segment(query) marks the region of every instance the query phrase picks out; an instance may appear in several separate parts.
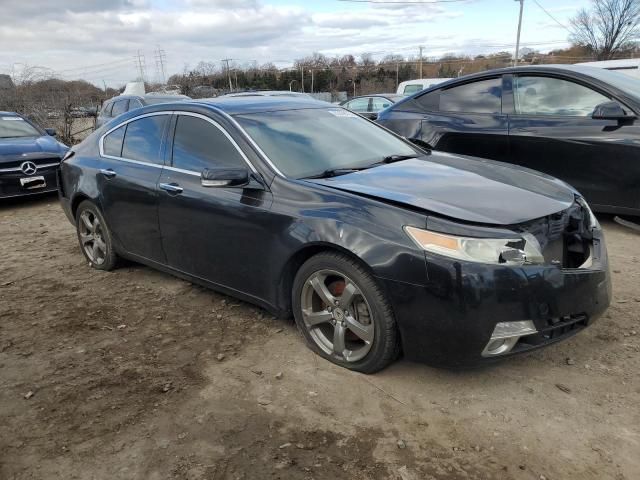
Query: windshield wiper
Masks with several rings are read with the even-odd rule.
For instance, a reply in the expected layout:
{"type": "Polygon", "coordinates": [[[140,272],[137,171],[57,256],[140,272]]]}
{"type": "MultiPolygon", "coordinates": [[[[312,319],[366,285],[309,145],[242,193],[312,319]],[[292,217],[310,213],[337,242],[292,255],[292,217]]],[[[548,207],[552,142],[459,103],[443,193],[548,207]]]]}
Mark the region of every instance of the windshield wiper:
{"type": "Polygon", "coordinates": [[[387,164],[389,163],[393,163],[399,161],[415,158],[419,157],[418,156],[417,154],[412,154],[408,155],[390,155],[383,158],[382,161],[378,162],[379,163],[387,164]]]}
{"type": "Polygon", "coordinates": [[[337,176],[344,175],[360,171],[363,168],[338,168],[334,169],[329,169],[319,174],[305,177],[302,178],[306,179],[314,179],[335,177],[337,176]]]}

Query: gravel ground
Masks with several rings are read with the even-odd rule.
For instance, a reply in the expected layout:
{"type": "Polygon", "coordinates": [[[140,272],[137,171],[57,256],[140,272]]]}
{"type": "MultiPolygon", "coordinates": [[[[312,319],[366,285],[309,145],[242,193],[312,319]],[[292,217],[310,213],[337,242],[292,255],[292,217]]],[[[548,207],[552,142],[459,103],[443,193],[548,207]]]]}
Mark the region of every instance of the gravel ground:
{"type": "Polygon", "coordinates": [[[607,314],[589,329],[561,344],[484,369],[455,373],[401,360],[379,374],[367,377],[330,365],[307,350],[291,322],[276,319],[260,309],[133,263],[107,274],[90,269],[82,258],[73,230],[53,196],[0,203],[0,479],[166,479],[534,479],[640,479],[640,356],[639,313],[640,235],[603,217],[612,266],[615,298],[607,314]]]}

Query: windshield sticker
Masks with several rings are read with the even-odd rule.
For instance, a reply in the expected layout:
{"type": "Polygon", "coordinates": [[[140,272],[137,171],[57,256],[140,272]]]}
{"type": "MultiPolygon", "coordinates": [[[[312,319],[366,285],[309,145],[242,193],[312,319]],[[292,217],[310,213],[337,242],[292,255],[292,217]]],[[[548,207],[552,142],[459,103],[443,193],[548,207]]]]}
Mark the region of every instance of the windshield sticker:
{"type": "Polygon", "coordinates": [[[0,119],[7,121],[25,121],[20,117],[0,117],[0,119]]]}
{"type": "Polygon", "coordinates": [[[352,118],[356,118],[359,116],[354,113],[344,109],[329,109],[328,112],[337,117],[352,118]]]}

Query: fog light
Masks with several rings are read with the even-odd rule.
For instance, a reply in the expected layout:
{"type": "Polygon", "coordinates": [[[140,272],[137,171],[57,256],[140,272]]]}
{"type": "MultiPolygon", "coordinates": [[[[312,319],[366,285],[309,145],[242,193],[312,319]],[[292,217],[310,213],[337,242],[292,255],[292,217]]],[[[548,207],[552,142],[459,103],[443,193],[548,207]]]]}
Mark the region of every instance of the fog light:
{"type": "Polygon", "coordinates": [[[520,337],[532,334],[537,333],[535,326],[531,320],[524,321],[502,322],[497,324],[490,339],[482,353],[484,357],[500,355],[507,353],[515,346],[520,337]]]}

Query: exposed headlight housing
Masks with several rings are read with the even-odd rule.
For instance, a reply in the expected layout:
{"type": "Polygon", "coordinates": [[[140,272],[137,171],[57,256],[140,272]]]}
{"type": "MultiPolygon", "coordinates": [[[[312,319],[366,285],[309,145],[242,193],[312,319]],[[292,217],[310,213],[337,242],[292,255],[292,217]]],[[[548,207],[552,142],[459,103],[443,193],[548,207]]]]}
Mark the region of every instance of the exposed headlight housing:
{"type": "Polygon", "coordinates": [[[522,234],[517,238],[478,238],[457,236],[435,232],[406,225],[404,229],[409,236],[418,246],[426,251],[465,261],[493,264],[520,265],[529,264],[543,264],[544,260],[539,243],[532,234],[522,234]]]}
{"type": "Polygon", "coordinates": [[[597,219],[588,204],[584,198],[579,197],[575,200],[579,204],[586,210],[589,218],[589,223],[588,228],[592,229],[596,229],[600,227],[599,223],[597,219]]]}

